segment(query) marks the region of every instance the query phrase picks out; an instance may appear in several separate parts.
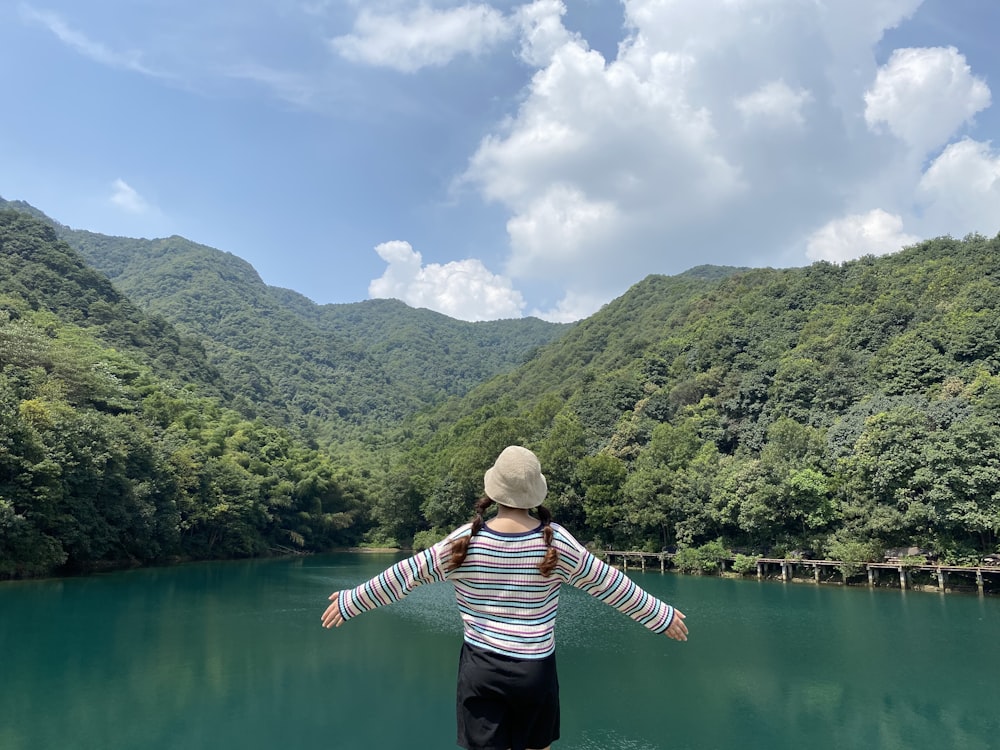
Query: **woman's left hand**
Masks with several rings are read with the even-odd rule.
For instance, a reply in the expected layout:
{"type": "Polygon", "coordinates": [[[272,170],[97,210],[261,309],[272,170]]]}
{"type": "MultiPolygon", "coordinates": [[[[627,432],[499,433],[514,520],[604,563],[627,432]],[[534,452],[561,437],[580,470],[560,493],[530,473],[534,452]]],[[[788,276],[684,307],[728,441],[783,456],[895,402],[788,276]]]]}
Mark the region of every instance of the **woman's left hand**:
{"type": "Polygon", "coordinates": [[[324,628],[338,627],[344,623],[345,621],[340,611],[339,602],[340,592],[335,592],[328,597],[331,602],[323,614],[322,619],[322,623],[324,628]]]}
{"type": "Polygon", "coordinates": [[[687,641],[688,629],[684,621],[685,615],[680,611],[675,609],[673,620],[665,632],[667,636],[675,640],[682,641],[687,641]]]}

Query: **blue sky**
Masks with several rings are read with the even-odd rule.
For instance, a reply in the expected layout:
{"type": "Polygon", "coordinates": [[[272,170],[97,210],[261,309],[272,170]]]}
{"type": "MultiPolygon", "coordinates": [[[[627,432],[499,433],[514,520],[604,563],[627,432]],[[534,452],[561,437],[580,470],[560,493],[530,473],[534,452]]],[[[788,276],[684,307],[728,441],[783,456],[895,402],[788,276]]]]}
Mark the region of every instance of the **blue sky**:
{"type": "Polygon", "coordinates": [[[71,227],[130,237],[183,236],[247,259],[267,283],[296,290],[321,304],[390,296],[467,320],[535,316],[564,321],[587,316],[649,273],[676,274],[701,263],[783,267],[890,252],[927,237],[1000,231],[1000,50],[1000,2],[985,0],[538,0],[531,2],[422,0],[16,0],[0,4],[0,64],[5,72],[0,118],[0,197],[27,201],[71,227]]]}

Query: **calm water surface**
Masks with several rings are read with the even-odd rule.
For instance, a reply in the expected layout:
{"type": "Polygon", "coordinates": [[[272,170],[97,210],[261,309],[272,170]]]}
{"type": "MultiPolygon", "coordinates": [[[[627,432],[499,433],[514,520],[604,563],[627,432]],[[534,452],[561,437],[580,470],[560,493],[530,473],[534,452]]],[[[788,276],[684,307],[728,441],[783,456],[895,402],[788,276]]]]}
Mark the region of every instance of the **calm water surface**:
{"type": "MultiPolygon", "coordinates": [[[[189,565],[65,580],[0,584],[0,746],[3,750],[216,748],[250,750],[313,748],[454,748],[454,683],[460,639],[457,611],[448,584],[422,587],[401,603],[326,631],[318,623],[329,592],[365,580],[396,560],[397,556],[347,554],[291,560],[189,565]]],[[[821,750],[851,748],[983,750],[1000,747],[1000,600],[994,598],[689,577],[655,573],[630,573],[642,586],[686,611],[692,637],[685,645],[654,635],[604,605],[565,589],[557,635],[563,706],[563,735],[558,750],[799,749],[821,750]]]]}

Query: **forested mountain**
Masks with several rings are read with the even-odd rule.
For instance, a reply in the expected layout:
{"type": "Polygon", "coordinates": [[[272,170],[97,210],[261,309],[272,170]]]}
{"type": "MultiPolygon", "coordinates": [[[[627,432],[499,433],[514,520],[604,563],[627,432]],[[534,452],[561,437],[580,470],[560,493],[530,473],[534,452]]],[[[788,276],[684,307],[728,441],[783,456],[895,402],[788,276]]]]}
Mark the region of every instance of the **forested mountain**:
{"type": "Polygon", "coordinates": [[[647,278],[519,368],[472,391],[464,400],[413,420],[407,427],[412,440],[375,512],[388,536],[399,538],[431,526],[427,539],[467,516],[470,500],[480,491],[482,470],[505,444],[519,442],[537,450],[549,479],[551,507],[586,538],[615,547],[741,549],[780,555],[803,550],[844,560],[876,559],[886,547],[921,545],[959,563],[996,550],[1000,521],[1000,238],[969,237],[936,239],[889,256],[785,270],[761,269],[736,274],[707,288],[687,276],[647,278]]]}
{"type": "Polygon", "coordinates": [[[176,237],[148,241],[115,237],[58,227],[59,234],[95,268],[109,276],[115,286],[143,308],[166,319],[203,342],[210,359],[238,395],[238,405],[243,411],[294,427],[326,444],[362,439],[371,444],[406,417],[519,365],[533,350],[561,336],[569,327],[532,318],[474,323],[456,320],[426,309],[414,309],[396,300],[373,300],[352,304],[317,305],[298,293],[265,285],[251,265],[238,257],[176,237]]]}
{"type": "Polygon", "coordinates": [[[702,561],[731,550],[778,555],[807,552],[848,561],[875,559],[888,547],[922,546],[957,564],[997,550],[1000,512],[1000,237],[939,238],[888,256],[785,270],[698,268],[677,276],[650,276],[584,322],[557,329],[535,320],[466,325],[389,301],[318,307],[297,293],[265,287],[251,267],[235,257],[179,239],[140,241],[77,233],[75,240],[116,279],[113,286],[56,236],[72,231],[21,214],[0,213],[0,575],[35,573],[65,564],[260,554],[283,545],[314,551],[346,543],[425,544],[467,517],[486,468],[505,445],[518,442],[538,451],[549,480],[551,508],[580,538],[604,545],[703,552],[702,561]],[[355,442],[335,459],[326,443],[340,434],[355,442]],[[377,428],[377,443],[358,440],[366,425],[377,428]],[[422,367],[427,383],[406,374],[422,367]],[[307,448],[299,435],[319,437],[307,448]]]}
{"type": "Polygon", "coordinates": [[[229,385],[209,363],[200,344],[161,319],[142,312],[58,238],[50,225],[23,213],[0,209],[0,577],[40,574],[56,570],[90,569],[100,564],[140,563],[182,557],[224,557],[261,554],[280,545],[316,549],[359,541],[366,517],[362,488],[349,472],[316,450],[299,445],[292,436],[261,421],[247,421],[232,409],[229,385]]]}

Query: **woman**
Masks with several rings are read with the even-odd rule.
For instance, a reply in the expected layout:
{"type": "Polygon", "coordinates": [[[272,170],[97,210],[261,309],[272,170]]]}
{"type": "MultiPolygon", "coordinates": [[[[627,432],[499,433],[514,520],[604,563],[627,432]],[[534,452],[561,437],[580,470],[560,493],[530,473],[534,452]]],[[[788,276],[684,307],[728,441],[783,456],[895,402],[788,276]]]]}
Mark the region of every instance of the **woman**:
{"type": "Polygon", "coordinates": [[[555,657],[554,629],[560,585],[569,584],[609,604],[651,630],[679,641],[688,640],[684,614],[644,591],[621,572],[595,557],[553,520],[542,503],[548,491],[537,457],[521,445],[506,448],[484,476],[485,496],[476,505],[476,517],[431,548],[398,563],[357,588],[333,593],[322,619],[324,628],[337,627],[358,614],[401,599],[419,584],[448,580],[453,583],[464,628],[464,641],[460,657],[457,696],[458,744],[467,750],[546,750],[559,736],[559,696],[555,657]],[[498,511],[489,521],[484,520],[485,511],[495,503],[498,511]]]}

